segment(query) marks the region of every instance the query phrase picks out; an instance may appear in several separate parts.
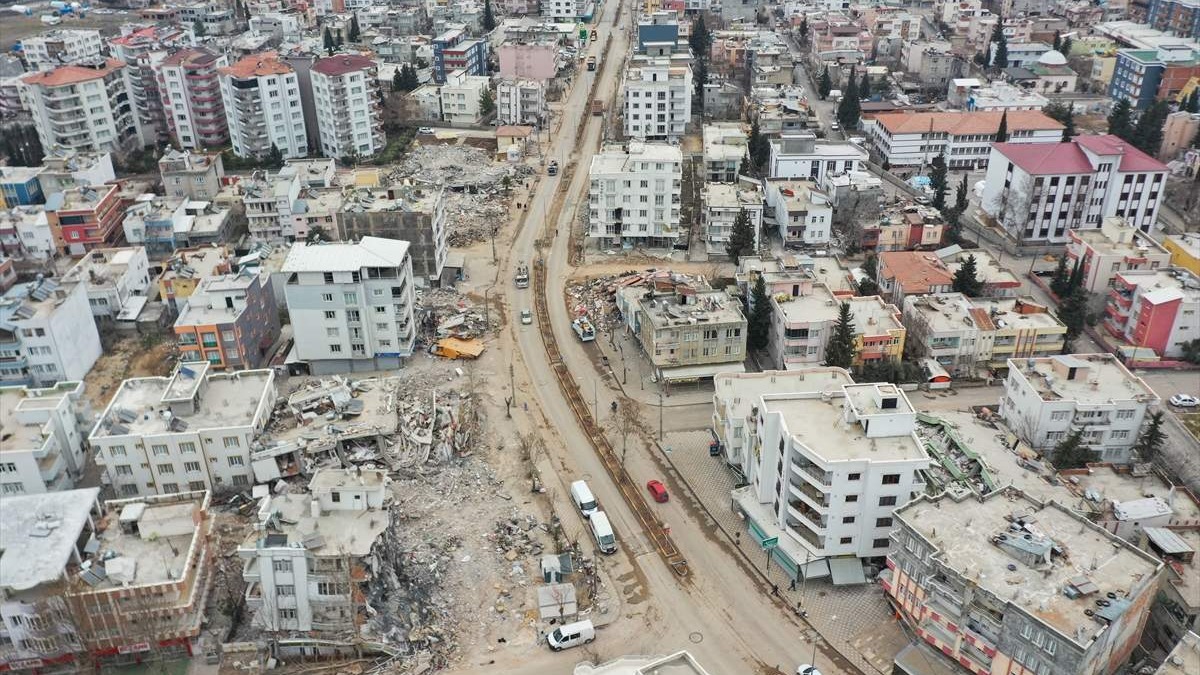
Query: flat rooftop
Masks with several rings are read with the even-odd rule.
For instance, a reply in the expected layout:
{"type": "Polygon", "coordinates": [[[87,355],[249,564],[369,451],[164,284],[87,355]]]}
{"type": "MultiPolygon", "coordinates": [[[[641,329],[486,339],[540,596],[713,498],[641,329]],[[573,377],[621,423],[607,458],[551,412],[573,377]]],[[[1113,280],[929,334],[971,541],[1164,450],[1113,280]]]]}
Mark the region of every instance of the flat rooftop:
{"type": "Polygon", "coordinates": [[[651,300],[640,300],[640,308],[655,328],[690,325],[696,327],[743,322],[745,318],[742,313],[740,303],[723,290],[699,290],[687,289],[687,304],[681,304],[679,294],[657,296],[651,300]]]}
{"type": "Polygon", "coordinates": [[[95,557],[103,562],[108,577],[91,588],[98,590],[121,587],[126,584],[152,584],[178,580],[185,577],[189,554],[200,533],[198,517],[204,501],[204,492],[181,494],[168,501],[148,501],[134,500],[108,503],[103,530],[97,536],[100,546],[95,557]],[[123,526],[127,520],[137,524],[136,531],[127,532],[123,526]]]}
{"type": "Polygon", "coordinates": [[[894,384],[890,383],[847,384],[844,388],[846,401],[859,416],[886,414],[910,414],[915,411],[904,392],[894,384]],[[882,408],[878,400],[883,398],[895,399],[895,408],[882,408]]]}
{"type": "Polygon", "coordinates": [[[734,184],[726,183],[708,183],[703,189],[702,193],[704,206],[708,208],[744,208],[748,206],[756,206],[761,207],[763,203],[763,196],[758,190],[745,188],[734,184]]]}
{"type": "MultiPolygon", "coordinates": [[[[360,557],[368,555],[375,541],[389,524],[389,512],[385,509],[327,511],[316,517],[312,515],[312,495],[307,493],[269,496],[270,501],[269,508],[280,517],[276,520],[280,525],[278,534],[286,537],[288,544],[303,544],[308,539],[310,543],[305,546],[319,555],[345,555],[360,557]],[[314,537],[319,538],[320,546],[312,543],[314,537]]],[[[252,549],[257,547],[261,533],[252,533],[244,542],[243,547],[252,549]]]]}
{"type": "Polygon", "coordinates": [[[386,472],[379,470],[369,470],[357,471],[349,469],[324,469],[316,472],[310,480],[308,485],[310,492],[351,487],[377,487],[385,484],[389,481],[386,472]]]}
{"type": "Polygon", "coordinates": [[[1106,627],[1084,613],[1084,609],[1095,609],[1094,599],[1112,593],[1123,599],[1129,586],[1155,573],[1161,563],[1053,501],[1044,505],[1014,491],[992,493],[988,498],[940,499],[935,502],[923,496],[896,511],[897,515],[938,549],[935,555],[941,562],[1003,601],[1014,604],[1083,646],[1106,627]],[[999,535],[1012,536],[1015,519],[1022,521],[1029,537],[1017,541],[1049,542],[1063,551],[1050,562],[1031,566],[992,541],[999,535]],[[1072,579],[1083,576],[1097,586],[1099,592],[1073,599],[1063,594],[1072,579]]]}
{"type": "Polygon", "coordinates": [[[918,296],[908,306],[911,311],[919,313],[933,332],[952,332],[972,328],[983,331],[1006,330],[1032,330],[1049,331],[1059,327],[1065,331],[1065,327],[1050,311],[1030,312],[1017,312],[1018,303],[1026,304],[1030,307],[1048,309],[1031,297],[992,299],[969,299],[958,292],[918,296]]]}
{"type": "Polygon", "coordinates": [[[1144,298],[1155,303],[1167,301],[1181,297],[1185,303],[1200,302],[1200,288],[1195,287],[1197,279],[1185,270],[1173,268],[1167,269],[1160,268],[1156,270],[1131,270],[1118,273],[1118,277],[1126,283],[1138,287],[1144,298]],[[1177,273],[1184,278],[1177,278],[1177,273]]]}
{"type": "Polygon", "coordinates": [[[1180,640],[1172,650],[1163,663],[1155,673],[1155,675],[1193,675],[1200,671],[1200,636],[1193,632],[1187,632],[1182,635],[1180,640]]]}
{"type": "Polygon", "coordinates": [[[959,270],[968,257],[974,255],[976,262],[977,278],[985,284],[1019,287],[1021,282],[1017,275],[1007,268],[1003,267],[998,260],[989,253],[978,250],[962,251],[954,257],[944,260],[945,266],[952,277],[959,270]]]}
{"type": "Polygon", "coordinates": [[[1137,229],[1127,225],[1122,218],[1105,219],[1100,229],[1091,229],[1069,230],[1071,238],[1086,244],[1101,255],[1137,256],[1147,254],[1166,254],[1167,252],[1160,244],[1137,229]]]}
{"type": "Polygon", "coordinates": [[[223,246],[203,246],[176,250],[173,256],[166,263],[160,279],[172,281],[176,279],[197,279],[217,274],[217,267],[228,258],[228,250],[223,246]]]}
{"type": "Polygon", "coordinates": [[[781,413],[792,437],[829,462],[865,460],[880,461],[894,461],[927,459],[927,454],[911,434],[903,436],[868,438],[860,424],[845,421],[843,413],[843,399],[822,400],[819,396],[768,395],[762,398],[764,412],[781,413]]]}
{"type": "Polygon", "coordinates": [[[1149,402],[1158,398],[1155,392],[1140,378],[1131,373],[1110,354],[1088,354],[1084,355],[1064,355],[1030,359],[1009,359],[1010,372],[1019,372],[1032,386],[1044,401],[1071,400],[1087,405],[1107,404],[1116,401],[1139,400],[1149,402]],[[1068,371],[1073,368],[1077,370],[1075,380],[1067,379],[1068,371]]]}
{"type": "Polygon", "coordinates": [[[1125,503],[1150,497],[1157,497],[1169,503],[1177,519],[1187,522],[1200,522],[1200,506],[1181,488],[1176,488],[1176,494],[1172,495],[1172,486],[1151,471],[1138,476],[1129,471],[1117,471],[1111,466],[1100,464],[1090,466],[1088,470],[1059,474],[1065,486],[1078,497],[1085,498],[1089,490],[1106,502],[1125,503]]]}
{"type": "Polygon", "coordinates": [[[828,287],[820,283],[813,283],[811,293],[787,298],[783,300],[771,299],[772,304],[780,313],[784,322],[789,324],[800,323],[812,324],[836,320],[839,312],[841,302],[828,287]]]}
{"type": "Polygon", "coordinates": [[[903,329],[898,310],[895,306],[884,302],[879,296],[856,297],[844,298],[849,304],[852,313],[855,333],[867,336],[883,335],[890,331],[903,329]]]}
{"type": "Polygon", "coordinates": [[[375,267],[386,268],[399,267],[408,254],[409,242],[401,240],[367,236],[355,243],[324,243],[316,244],[294,243],[289,250],[282,268],[282,272],[321,272],[354,271],[375,267]]]}
{"type": "MultiPolygon", "coordinates": [[[[343,199],[341,193],[328,193],[313,203],[331,207],[335,206],[333,200],[334,196],[338,202],[337,206],[344,204],[344,209],[349,212],[407,212],[432,214],[438,209],[443,197],[441,188],[432,188],[427,185],[413,186],[396,186],[389,188],[356,188],[343,199]]],[[[309,200],[318,194],[310,192],[309,200]]],[[[319,210],[314,206],[313,211],[319,210]]]]}
{"type": "MultiPolygon", "coordinates": [[[[926,420],[932,418],[948,426],[961,442],[978,457],[979,462],[997,487],[1011,486],[1040,501],[1056,500],[1065,501],[1070,500],[1070,493],[1062,485],[1052,485],[1049,481],[1050,471],[1037,463],[1036,454],[1021,443],[1014,449],[1005,429],[981,420],[973,413],[961,411],[940,411],[933,415],[924,416],[926,420]]],[[[943,429],[922,421],[917,428],[918,435],[955,459],[957,470],[965,474],[972,474],[970,460],[965,456],[960,456],[948,446],[943,429]]],[[[983,493],[991,491],[983,487],[983,493]]]]}
{"type": "Polygon", "coordinates": [[[595,666],[587,663],[576,665],[572,675],[710,675],[688,651],[681,651],[671,655],[662,657],[640,656],[631,656],[619,657],[611,661],[595,666]]]}
{"type": "Polygon", "coordinates": [[[63,283],[73,283],[86,282],[90,288],[100,289],[114,287],[119,278],[125,274],[134,258],[145,248],[138,246],[128,247],[91,249],[62,276],[63,283]]]}
{"type": "Polygon", "coordinates": [[[714,376],[714,399],[721,405],[728,403],[732,406],[731,416],[744,417],[749,414],[750,409],[758,405],[760,397],[769,394],[813,392],[827,392],[833,395],[842,396],[842,385],[853,384],[853,380],[848,371],[840,368],[815,366],[785,371],[765,371],[754,373],[722,373],[714,376]]]}
{"type": "Polygon", "coordinates": [[[46,423],[26,424],[21,421],[22,413],[29,411],[45,411],[57,409],[81,384],[77,382],[60,382],[55,387],[47,389],[29,389],[18,386],[0,387],[0,454],[7,452],[21,452],[40,448],[44,439],[42,431],[46,423]]]}
{"type": "MultiPolygon", "coordinates": [[[[175,414],[173,418],[180,418],[187,423],[189,432],[201,429],[236,427],[252,424],[259,407],[273,383],[273,373],[269,370],[247,370],[231,373],[208,374],[206,385],[199,395],[195,412],[191,414],[175,414]]],[[[169,407],[165,402],[185,393],[173,378],[159,377],[125,379],[92,433],[93,438],[130,435],[139,436],[175,433],[169,428],[172,420],[162,415],[169,407]]],[[[207,363],[181,363],[181,367],[207,367],[207,363]]]]}
{"type": "Polygon", "coordinates": [[[629,148],[627,153],[621,145],[606,145],[592,157],[589,174],[622,173],[633,171],[633,162],[669,162],[674,164],[676,170],[681,170],[682,155],[679,147],[664,143],[631,141],[624,146],[629,148]]]}
{"type": "Polygon", "coordinates": [[[1165,238],[1194,258],[1200,258],[1200,234],[1192,233],[1186,233],[1181,235],[1170,235],[1165,238]]]}
{"type": "Polygon", "coordinates": [[[64,568],[72,558],[78,538],[89,520],[92,509],[98,506],[99,488],[84,488],[59,492],[23,495],[6,495],[3,499],[4,518],[0,518],[0,588],[22,591],[60,579],[64,573],[64,568]]]}
{"type": "Polygon", "coordinates": [[[73,287],[62,288],[58,279],[48,278],[42,280],[16,284],[0,297],[0,318],[9,321],[26,320],[36,317],[49,317],[61,303],[60,293],[64,293],[73,287]]]}
{"type": "Polygon", "coordinates": [[[257,280],[257,274],[244,271],[236,274],[226,274],[203,278],[188,298],[175,323],[176,326],[227,324],[235,321],[247,309],[245,305],[238,307],[226,307],[221,300],[214,306],[209,293],[246,292],[257,280]]]}
{"type": "Polygon", "coordinates": [[[703,125],[703,144],[705,161],[740,161],[747,150],[747,134],[740,123],[718,123],[703,125]]]}

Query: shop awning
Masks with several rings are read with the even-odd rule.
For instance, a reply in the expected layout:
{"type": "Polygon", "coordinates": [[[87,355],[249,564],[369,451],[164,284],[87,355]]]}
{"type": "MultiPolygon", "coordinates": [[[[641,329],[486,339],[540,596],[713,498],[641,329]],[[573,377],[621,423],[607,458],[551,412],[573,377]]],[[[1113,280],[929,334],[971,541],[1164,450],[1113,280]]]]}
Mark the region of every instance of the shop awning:
{"type": "Polygon", "coordinates": [[[798,565],[801,575],[806,579],[810,579],[821,578],[830,576],[830,568],[828,559],[821,558],[804,564],[798,565]]]}
{"type": "Polygon", "coordinates": [[[866,583],[866,578],[860,559],[856,558],[832,558],[828,560],[833,585],[849,585],[866,583]]]}
{"type": "Polygon", "coordinates": [[[731,363],[712,364],[692,366],[685,366],[674,368],[665,368],[661,370],[662,379],[667,382],[680,382],[691,381],[706,378],[725,373],[745,373],[745,366],[743,362],[731,363]]]}

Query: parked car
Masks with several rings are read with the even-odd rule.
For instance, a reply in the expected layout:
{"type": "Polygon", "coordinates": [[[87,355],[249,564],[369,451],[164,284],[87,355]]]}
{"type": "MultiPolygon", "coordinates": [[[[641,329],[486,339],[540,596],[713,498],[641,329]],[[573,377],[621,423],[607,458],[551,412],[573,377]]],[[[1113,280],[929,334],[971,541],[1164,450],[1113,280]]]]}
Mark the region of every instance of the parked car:
{"type": "Polygon", "coordinates": [[[520,317],[521,323],[524,325],[528,325],[532,323],[532,314],[529,309],[521,310],[520,317]]]}
{"type": "Polygon", "coordinates": [[[551,160],[548,165],[547,174],[551,176],[557,175],[559,166],[557,160],[551,160]]]}
{"type": "Polygon", "coordinates": [[[664,485],[658,480],[649,480],[646,485],[647,489],[657,503],[664,503],[669,501],[669,495],[664,485]]]}
{"type": "Polygon", "coordinates": [[[551,650],[557,651],[590,643],[595,639],[595,627],[589,619],[577,622],[565,624],[557,628],[547,636],[547,643],[551,650]]]}
{"type": "Polygon", "coordinates": [[[417,130],[419,135],[434,135],[434,129],[430,127],[421,127],[417,130]]]}
{"type": "Polygon", "coordinates": [[[1168,399],[1171,405],[1178,407],[1190,408],[1200,406],[1200,398],[1185,394],[1177,394],[1168,399]]]}
{"type": "Polygon", "coordinates": [[[807,664],[803,664],[798,666],[796,671],[796,675],[821,675],[820,671],[813,665],[807,664]]]}

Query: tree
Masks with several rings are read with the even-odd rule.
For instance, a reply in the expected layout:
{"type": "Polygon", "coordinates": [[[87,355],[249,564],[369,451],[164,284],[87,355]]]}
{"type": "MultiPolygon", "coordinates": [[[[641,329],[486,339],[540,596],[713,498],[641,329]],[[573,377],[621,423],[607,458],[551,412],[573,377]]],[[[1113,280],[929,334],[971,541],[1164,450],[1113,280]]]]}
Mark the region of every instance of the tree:
{"type": "Polygon", "coordinates": [[[484,5],[484,13],[482,21],[483,30],[489,33],[494,30],[497,25],[491,4],[491,0],[485,0],[484,5]]]}
{"type": "Polygon", "coordinates": [[[969,197],[967,176],[963,175],[956,191],[954,209],[960,214],[965,212],[969,204],[969,197]]]}
{"type": "Polygon", "coordinates": [[[999,143],[1002,142],[1007,142],[1008,136],[1007,111],[1003,111],[1003,112],[995,138],[995,142],[999,143]]]}
{"type": "Polygon", "coordinates": [[[621,463],[624,465],[628,448],[629,437],[637,432],[641,425],[641,420],[637,405],[630,398],[626,398],[611,410],[609,417],[611,428],[621,436],[622,442],[621,463]]]}
{"type": "Polygon", "coordinates": [[[403,81],[403,87],[404,91],[409,92],[414,90],[420,86],[419,76],[415,65],[409,64],[405,64],[402,68],[404,72],[403,81]]]}
{"type": "Polygon", "coordinates": [[[8,127],[0,138],[0,147],[4,156],[8,158],[8,164],[16,166],[34,167],[41,164],[44,157],[44,151],[34,126],[29,124],[22,124],[8,127]]]}
{"type": "Polygon", "coordinates": [[[1004,18],[1000,17],[994,28],[990,38],[990,47],[992,51],[991,65],[994,70],[1001,70],[1008,67],[1008,50],[1007,39],[1003,32],[1002,26],[1004,18]]]}
{"type": "Polygon", "coordinates": [[[495,102],[490,88],[485,88],[481,94],[480,97],[479,103],[481,115],[486,116],[492,114],[495,109],[495,102]]]}
{"type": "Polygon", "coordinates": [[[739,175],[750,176],[755,176],[755,172],[748,150],[743,156],[738,171],[739,175]]]}
{"type": "Polygon", "coordinates": [[[327,55],[332,55],[334,49],[335,43],[331,33],[330,28],[326,26],[323,32],[323,46],[327,53],[327,55]]]}
{"type": "Polygon", "coordinates": [[[283,167],[284,158],[279,148],[273,143],[263,164],[269,168],[276,169],[283,167]]]}
{"type": "Polygon", "coordinates": [[[729,238],[724,248],[735,266],[742,256],[753,255],[756,251],[756,234],[747,211],[741,210],[736,217],[731,229],[729,238]]]}
{"type": "Polygon", "coordinates": [[[1043,107],[1043,113],[1055,120],[1064,125],[1062,141],[1067,142],[1072,136],[1076,135],[1074,117],[1074,109],[1071,103],[1052,102],[1043,107]]]}
{"type": "Polygon", "coordinates": [[[876,281],[878,265],[878,258],[874,255],[868,254],[862,268],[864,279],[857,284],[858,295],[863,297],[879,295],[879,288],[876,281]]]}
{"type": "Polygon", "coordinates": [[[704,88],[709,80],[709,73],[706,59],[697,59],[694,65],[693,72],[694,92],[698,105],[700,115],[703,116],[704,108],[704,88]]]}
{"type": "Polygon", "coordinates": [[[1200,364],[1200,338],[1185,342],[1182,346],[1182,354],[1181,358],[1188,363],[1196,364],[1200,364]]]}
{"type": "Polygon", "coordinates": [[[196,38],[201,38],[205,37],[207,33],[207,29],[205,24],[202,20],[198,19],[193,22],[193,33],[196,38]]]}
{"type": "Polygon", "coordinates": [[[689,38],[689,45],[695,58],[700,59],[707,59],[711,47],[712,37],[706,26],[702,13],[693,24],[691,36],[689,38]]]}
{"type": "Polygon", "coordinates": [[[865,72],[864,73],[861,80],[859,86],[858,96],[861,101],[869,100],[872,95],[872,88],[869,73],[865,72]]]}
{"type": "Polygon", "coordinates": [[[752,291],[752,304],[748,321],[747,334],[747,351],[759,351],[768,345],[770,332],[772,311],[764,277],[760,273],[756,278],[752,291]]]}
{"type": "Polygon", "coordinates": [[[971,298],[979,297],[983,290],[983,283],[978,277],[976,257],[972,254],[963,262],[953,276],[952,285],[953,290],[971,298]]]}
{"type": "Polygon", "coordinates": [[[1052,43],[1052,49],[1058,52],[1061,48],[1062,44],[1061,30],[1055,30],[1052,43]]]}
{"type": "Polygon", "coordinates": [[[1073,39],[1068,36],[1063,39],[1060,48],[1057,50],[1065,57],[1070,57],[1073,46],[1073,39]]]}
{"type": "Polygon", "coordinates": [[[858,127],[861,115],[861,102],[858,95],[858,88],[853,68],[847,79],[847,89],[843,93],[843,97],[837,108],[837,118],[843,129],[849,130],[858,127]]]}
{"type": "Polygon", "coordinates": [[[807,47],[809,39],[809,24],[806,16],[802,18],[797,30],[799,34],[799,43],[802,48],[807,47]]]}
{"type": "Polygon", "coordinates": [[[1064,126],[1061,142],[1070,142],[1071,138],[1076,135],[1076,132],[1074,118],[1074,106],[1068,103],[1066,106],[1066,111],[1065,116],[1062,122],[1064,126]]]}
{"type": "Polygon", "coordinates": [[[1166,433],[1162,430],[1163,420],[1163,412],[1159,411],[1151,414],[1146,425],[1142,430],[1133,449],[1144,461],[1149,462],[1154,461],[1166,441],[1166,433]]]}
{"type": "Polygon", "coordinates": [[[348,31],[348,40],[353,43],[358,42],[360,35],[360,27],[358,23],[356,14],[352,14],[350,24],[348,31]]]}
{"type": "Polygon", "coordinates": [[[1107,118],[1108,133],[1119,137],[1128,142],[1132,142],[1133,134],[1132,107],[1128,99],[1121,97],[1114,104],[1107,118]]]}
{"type": "Polygon", "coordinates": [[[1086,290],[1082,286],[1072,289],[1060,304],[1058,317],[1067,329],[1064,342],[1062,353],[1067,354],[1074,352],[1074,342],[1083,331],[1087,318],[1087,311],[1088,295],[1086,290]]]}
{"type": "Polygon", "coordinates": [[[948,169],[944,153],[940,153],[930,162],[930,186],[933,191],[932,201],[931,202],[932,206],[940,210],[946,209],[946,192],[948,185],[948,169]]]}
{"type": "Polygon", "coordinates": [[[1182,109],[1190,113],[1200,113],[1200,86],[1195,86],[1190,95],[1182,105],[1182,109]]]}
{"type": "Polygon", "coordinates": [[[844,302],[840,306],[838,319],[826,348],[825,362],[827,366],[849,369],[852,365],[854,357],[854,337],[853,316],[848,303],[844,302]]]}
{"type": "Polygon", "coordinates": [[[832,90],[832,82],[828,65],[826,65],[821,73],[818,84],[818,91],[821,101],[825,101],[832,90]]]}
{"type": "Polygon", "coordinates": [[[1082,440],[1083,434],[1082,428],[1074,430],[1053,449],[1051,458],[1054,465],[1058,470],[1081,468],[1095,458],[1095,453],[1084,445],[1082,440]]]}
{"type": "Polygon", "coordinates": [[[1050,282],[1050,288],[1053,293],[1060,298],[1064,297],[1070,290],[1070,273],[1067,268],[1067,255],[1059,255],[1057,264],[1050,282]]]}
{"type": "Polygon", "coordinates": [[[748,148],[751,160],[755,169],[755,175],[758,175],[766,166],[769,161],[770,155],[770,141],[761,133],[757,118],[752,124],[750,134],[748,140],[748,148]]]}
{"type": "Polygon", "coordinates": [[[1169,104],[1165,101],[1156,101],[1145,111],[1140,116],[1134,129],[1132,144],[1147,154],[1153,156],[1157,155],[1160,149],[1163,138],[1163,128],[1170,111],[1169,104]]]}
{"type": "Polygon", "coordinates": [[[392,85],[392,89],[394,92],[407,91],[404,87],[404,71],[408,64],[403,64],[393,72],[392,85]]]}

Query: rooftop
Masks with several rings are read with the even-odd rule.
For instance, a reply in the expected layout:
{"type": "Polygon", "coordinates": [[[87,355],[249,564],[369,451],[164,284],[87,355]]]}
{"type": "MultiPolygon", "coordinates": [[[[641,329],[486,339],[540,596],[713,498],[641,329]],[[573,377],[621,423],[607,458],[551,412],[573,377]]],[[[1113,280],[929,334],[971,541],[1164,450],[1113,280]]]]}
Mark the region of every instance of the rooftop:
{"type": "Polygon", "coordinates": [[[657,162],[671,162],[675,164],[675,169],[679,170],[682,160],[682,155],[679,147],[665,143],[654,143],[633,141],[626,144],[628,151],[621,145],[612,144],[604,146],[601,151],[593,156],[590,171],[591,175],[607,173],[624,173],[633,171],[632,161],[657,162]]]}
{"type": "Polygon", "coordinates": [[[265,52],[257,54],[252,54],[244,57],[230,66],[218,69],[221,74],[241,79],[245,79],[275,75],[285,75],[295,72],[291,66],[279,60],[276,52],[265,52]]]}
{"type": "Polygon", "coordinates": [[[1161,666],[1155,671],[1155,675],[1192,675],[1200,670],[1200,636],[1193,632],[1187,632],[1182,635],[1179,641],[1168,655],[1161,666]]]}
{"type": "Polygon", "coordinates": [[[109,58],[94,65],[87,65],[75,64],[59,66],[53,69],[27,75],[21,79],[25,84],[49,87],[55,87],[66,86],[103,78],[127,65],[121,61],[109,58]]]}
{"type": "Polygon", "coordinates": [[[1166,165],[1116,136],[1110,134],[1092,135],[1079,135],[1072,139],[1074,144],[1097,155],[1104,156],[1120,156],[1119,170],[1125,172],[1165,172],[1169,170],[1166,165]]]}
{"type": "Polygon", "coordinates": [[[1084,609],[1095,609],[1094,599],[1113,592],[1120,601],[1132,585],[1156,573],[1161,563],[1056,502],[1040,503],[1015,490],[995,491],[985,498],[935,499],[923,496],[896,511],[897,517],[936,547],[935,558],[1003,602],[1014,604],[1077,643],[1085,645],[1106,626],[1084,613],[1084,609]],[[1099,591],[1072,599],[1065,594],[1065,589],[1087,580],[1099,591]]]}
{"type": "Polygon", "coordinates": [[[184,249],[177,249],[171,259],[164,263],[164,269],[159,279],[165,281],[172,281],[176,279],[198,279],[219,273],[218,268],[226,259],[228,252],[224,247],[212,246],[204,246],[184,249]]]}
{"type": "Polygon", "coordinates": [[[131,264],[141,251],[144,255],[144,248],[139,246],[91,249],[72,266],[60,279],[65,284],[86,282],[90,288],[112,288],[120,277],[124,275],[131,264]]]}
{"type": "Polygon", "coordinates": [[[354,72],[368,70],[377,66],[376,61],[363,55],[355,54],[338,54],[338,55],[317,59],[312,66],[312,70],[327,76],[338,77],[354,72]]]}
{"type": "Polygon", "coordinates": [[[375,211],[402,212],[432,214],[443,201],[443,193],[441,189],[427,186],[405,185],[398,185],[385,189],[370,189],[361,187],[355,188],[352,192],[340,193],[344,195],[345,211],[354,213],[375,211]]]}
{"type": "Polygon", "coordinates": [[[1086,354],[1082,355],[1061,355],[1030,359],[1009,359],[1009,373],[1019,373],[1038,393],[1044,401],[1071,400],[1087,405],[1097,405],[1120,401],[1136,400],[1149,402],[1157,399],[1157,395],[1142,379],[1132,374],[1111,354],[1086,354]]]}
{"type": "Polygon", "coordinates": [[[244,292],[260,280],[256,273],[248,269],[244,269],[239,272],[206,277],[200,280],[193,292],[186,300],[175,323],[176,326],[195,326],[229,324],[234,322],[246,309],[245,303],[229,307],[225,305],[223,297],[209,297],[218,293],[244,292]]]}
{"type": "Polygon", "coordinates": [[[1002,287],[1020,288],[1022,282],[1016,274],[1007,268],[1003,267],[997,258],[984,249],[962,250],[955,247],[948,247],[938,251],[943,264],[952,277],[969,257],[974,257],[976,261],[976,278],[986,285],[1002,287]]]}
{"type": "Polygon", "coordinates": [[[715,123],[703,125],[703,139],[704,157],[706,161],[740,161],[747,150],[747,134],[740,123],[715,123]]]}
{"type": "Polygon", "coordinates": [[[0,183],[10,184],[25,183],[36,178],[45,169],[42,167],[0,166],[0,183]]]}
{"type": "Polygon", "coordinates": [[[730,183],[707,183],[703,189],[703,200],[705,208],[741,208],[752,205],[761,207],[763,200],[763,196],[758,190],[730,183]]]}
{"type": "Polygon", "coordinates": [[[157,435],[175,433],[182,421],[189,430],[251,426],[274,384],[273,370],[247,370],[231,373],[209,374],[207,362],[181,364],[171,377],[149,377],[124,380],[91,434],[92,438],[157,435]],[[195,396],[195,408],[190,412],[168,404],[173,401],[195,396]]]}
{"type": "Polygon", "coordinates": [[[780,393],[825,392],[841,394],[843,385],[854,383],[849,372],[840,368],[815,366],[785,371],[765,371],[754,373],[722,373],[714,376],[714,400],[731,405],[731,416],[746,417],[763,395],[780,393]]]}
{"type": "Polygon", "coordinates": [[[856,335],[872,336],[885,335],[891,331],[903,330],[903,325],[900,318],[900,312],[896,306],[885,302],[878,296],[852,296],[844,299],[850,306],[853,317],[854,330],[856,335]]]}
{"type": "Polygon", "coordinates": [[[3,499],[5,517],[0,519],[0,588],[21,591],[61,579],[66,565],[70,562],[78,540],[97,504],[100,488],[85,488],[58,492],[24,495],[6,495],[3,499]]]}
{"type": "Polygon", "coordinates": [[[202,512],[206,507],[208,493],[200,491],[105,503],[107,511],[97,537],[100,545],[95,558],[103,561],[106,578],[90,585],[96,590],[175,581],[185,578],[193,549],[205,535],[200,528],[202,512]]]}
{"type": "Polygon", "coordinates": [[[1186,270],[1174,268],[1160,268],[1148,270],[1128,270],[1117,273],[1116,277],[1126,285],[1139,287],[1143,301],[1155,304],[1181,299],[1188,303],[1200,302],[1200,280],[1186,270]]]}
{"type": "Polygon", "coordinates": [[[1158,242],[1127,223],[1124,218],[1112,217],[1103,219],[1100,229],[1069,229],[1068,233],[1071,240],[1083,243],[1100,255],[1107,256],[1141,256],[1148,253],[1165,255],[1167,251],[1158,242]]]}
{"type": "Polygon", "coordinates": [[[358,271],[364,268],[375,267],[399,267],[407,257],[409,244],[405,241],[366,236],[356,243],[326,243],[312,244],[296,243],[292,245],[282,270],[286,273],[297,272],[313,272],[358,271]]]}
{"type": "Polygon", "coordinates": [[[763,412],[781,414],[792,437],[828,462],[843,461],[897,461],[927,459],[926,453],[913,435],[868,438],[861,424],[847,421],[843,413],[844,398],[837,397],[826,400],[814,395],[769,394],[762,397],[763,412]]]}
{"type": "Polygon", "coordinates": [[[47,422],[28,423],[23,420],[26,412],[52,410],[57,408],[74,393],[82,391],[82,382],[59,382],[55,387],[40,389],[33,389],[20,386],[10,386],[0,387],[0,456],[5,452],[20,452],[38,449],[43,443],[45,436],[43,432],[47,422]]]}
{"type": "Polygon", "coordinates": [[[1119,170],[1125,172],[1168,171],[1165,165],[1115,136],[1109,135],[1085,135],[1074,137],[1069,144],[994,143],[993,148],[1028,173],[1035,175],[1078,174],[1090,174],[1094,172],[1093,159],[1085,150],[1095,155],[1120,157],[1119,170]]]}
{"type": "Polygon", "coordinates": [[[219,158],[219,154],[215,153],[210,154],[185,150],[177,150],[169,147],[159,161],[160,171],[179,172],[183,171],[194,172],[206,172],[219,158]]]}
{"type": "Polygon", "coordinates": [[[684,325],[703,326],[745,322],[740,303],[723,290],[698,290],[685,286],[677,288],[676,293],[672,295],[658,295],[648,300],[643,298],[640,303],[641,309],[655,329],[684,325]]]}
{"type": "Polygon", "coordinates": [[[1177,519],[1183,523],[1200,522],[1200,505],[1183,488],[1172,485],[1156,473],[1137,466],[1119,469],[1115,466],[1106,464],[1091,464],[1085,469],[1060,472],[1059,477],[1064,487],[1076,496],[1094,504],[1104,504],[1104,510],[1111,510],[1114,506],[1154,497],[1169,504],[1177,519]]]}
{"type": "MultiPolygon", "coordinates": [[[[216,62],[220,57],[207,49],[201,48],[184,48],[170,55],[163,60],[161,66],[180,66],[194,68],[209,66],[216,62]]],[[[170,153],[180,152],[171,148],[170,153]]],[[[182,153],[186,154],[187,150],[182,153]]]]}
{"type": "Polygon", "coordinates": [[[906,294],[921,294],[930,292],[933,288],[950,286],[953,280],[952,275],[936,254],[932,252],[908,251],[889,251],[878,254],[880,277],[886,280],[892,280],[901,285],[906,294]]]}
{"type": "Polygon", "coordinates": [[[67,290],[62,287],[56,278],[47,278],[42,280],[16,284],[0,297],[0,327],[9,328],[5,323],[27,320],[37,317],[49,317],[61,303],[67,290]]]}
{"type": "MultiPolygon", "coordinates": [[[[377,509],[324,511],[314,518],[311,504],[313,495],[305,493],[268,496],[267,509],[279,516],[274,521],[280,534],[289,546],[298,544],[315,551],[317,555],[345,555],[359,557],[368,555],[374,542],[390,523],[387,509],[377,509]]],[[[251,534],[243,544],[244,548],[257,548],[261,532],[251,534]]]]}
{"type": "Polygon", "coordinates": [[[944,133],[954,136],[972,134],[996,134],[1002,115],[1007,115],[1007,127],[1009,132],[1039,130],[1062,130],[1064,126],[1039,111],[1021,111],[1011,110],[1004,113],[997,111],[884,113],[877,116],[875,121],[893,134],[915,134],[944,133]]]}
{"type": "Polygon", "coordinates": [[[781,315],[784,322],[788,324],[805,323],[815,323],[835,320],[838,316],[841,299],[835,296],[833,292],[825,285],[821,283],[813,283],[810,292],[795,296],[781,295],[772,298],[772,304],[781,315]]]}
{"type": "Polygon", "coordinates": [[[89,186],[76,187],[47,196],[47,200],[45,206],[48,211],[93,211],[106,199],[111,195],[117,195],[118,185],[112,183],[111,185],[89,186]]]}
{"type": "Polygon", "coordinates": [[[1194,258],[1200,258],[1200,234],[1192,233],[1186,233],[1175,235],[1168,235],[1165,239],[1171,241],[1177,248],[1181,249],[1194,258]]]}
{"type": "Polygon", "coordinates": [[[686,651],[681,651],[671,655],[660,657],[632,656],[620,657],[600,665],[580,664],[575,667],[572,675],[708,675],[707,671],[686,651]]]}

